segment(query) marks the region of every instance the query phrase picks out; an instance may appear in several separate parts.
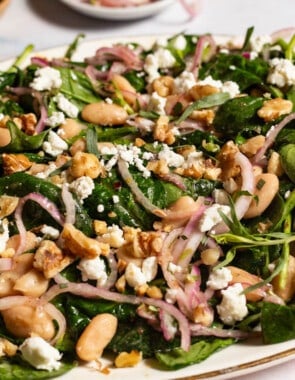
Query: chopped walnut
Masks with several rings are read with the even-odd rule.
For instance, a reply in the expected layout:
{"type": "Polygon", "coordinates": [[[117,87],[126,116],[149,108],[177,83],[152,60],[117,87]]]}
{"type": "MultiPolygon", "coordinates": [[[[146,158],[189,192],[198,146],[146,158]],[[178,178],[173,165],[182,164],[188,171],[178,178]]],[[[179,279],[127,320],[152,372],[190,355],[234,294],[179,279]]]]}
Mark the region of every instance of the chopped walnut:
{"type": "Polygon", "coordinates": [[[154,129],[153,134],[154,140],[160,141],[165,143],[169,145],[173,144],[175,141],[175,137],[173,133],[172,129],[169,124],[169,120],[168,116],[161,115],[157,121],[155,126],[154,129]]]}
{"type": "Polygon", "coordinates": [[[116,357],[115,362],[115,366],[118,368],[134,367],[136,365],[142,360],[142,354],[141,352],[136,350],[132,350],[130,353],[126,352],[122,352],[116,357]]]}
{"type": "Polygon", "coordinates": [[[211,125],[212,125],[215,115],[215,111],[211,109],[206,109],[202,110],[195,110],[191,113],[190,118],[201,123],[206,127],[208,127],[211,125]]]}
{"type": "Polygon", "coordinates": [[[30,168],[32,164],[30,160],[23,154],[6,154],[5,152],[2,156],[4,173],[5,175],[9,175],[14,173],[24,171],[30,168]]]}
{"type": "Polygon", "coordinates": [[[0,218],[2,219],[7,216],[12,214],[15,210],[18,204],[19,197],[15,197],[6,195],[2,195],[0,198],[0,218]]]}
{"type": "Polygon", "coordinates": [[[148,162],[147,167],[148,170],[151,171],[156,174],[162,176],[160,175],[165,175],[169,173],[169,168],[166,161],[163,159],[159,159],[161,160],[155,160],[148,162]]]}
{"type": "Polygon", "coordinates": [[[37,269],[42,272],[47,279],[52,278],[60,272],[74,261],[73,257],[63,252],[53,241],[49,240],[43,240],[40,245],[36,251],[34,258],[33,266],[37,269]]]}
{"type": "Polygon", "coordinates": [[[149,296],[151,298],[157,299],[161,299],[163,298],[163,294],[160,288],[156,286],[150,286],[146,291],[147,296],[149,296]]]}
{"type": "Polygon", "coordinates": [[[72,159],[72,163],[69,171],[70,175],[74,178],[78,178],[82,176],[87,176],[93,179],[96,178],[104,173],[104,169],[98,159],[94,154],[81,152],[75,153],[72,159]]]}
{"type": "Polygon", "coordinates": [[[274,99],[266,100],[263,104],[263,106],[259,109],[257,113],[259,117],[260,117],[266,122],[271,122],[283,115],[288,114],[292,111],[293,105],[294,104],[290,101],[285,99],[280,98],[276,98],[274,99]]]}
{"type": "Polygon", "coordinates": [[[19,118],[21,122],[21,128],[25,134],[26,133],[28,135],[34,135],[35,133],[35,128],[37,124],[37,118],[35,114],[33,113],[27,113],[29,114],[24,114],[19,116],[19,118]]]}
{"type": "Polygon", "coordinates": [[[281,162],[280,156],[278,152],[274,151],[273,151],[268,161],[267,170],[268,173],[270,173],[274,174],[278,176],[282,176],[284,172],[281,162]]]}
{"type": "Polygon", "coordinates": [[[124,237],[126,242],[123,247],[121,247],[125,254],[134,258],[142,258],[150,256],[156,256],[160,251],[162,247],[163,242],[161,237],[160,232],[151,231],[151,232],[142,231],[139,229],[133,229],[129,227],[124,227],[124,237]]]}
{"type": "Polygon", "coordinates": [[[97,235],[101,235],[107,233],[107,223],[105,221],[99,220],[94,220],[93,226],[94,224],[94,230],[97,235]]]}
{"type": "Polygon", "coordinates": [[[70,223],[65,223],[64,227],[62,231],[61,236],[64,246],[69,252],[71,254],[78,257],[92,259],[100,255],[100,254],[104,255],[108,255],[110,249],[109,245],[101,242],[99,242],[95,239],[86,236],[83,232],[79,230],[70,223]]]}
{"type": "Polygon", "coordinates": [[[260,148],[262,148],[265,142],[265,136],[261,135],[257,135],[247,140],[242,144],[239,147],[240,151],[248,157],[252,157],[253,156],[257,153],[260,148]]]}
{"type": "Polygon", "coordinates": [[[190,89],[189,93],[191,97],[195,100],[198,100],[204,97],[220,92],[221,91],[217,88],[211,85],[206,85],[196,84],[190,89]]]}
{"type": "Polygon", "coordinates": [[[236,152],[238,151],[238,147],[231,141],[229,141],[222,147],[217,157],[219,161],[219,166],[220,166],[222,170],[221,175],[221,179],[224,180],[235,177],[240,173],[240,169],[239,166],[235,165],[235,161],[234,157],[236,152]]]}
{"type": "Polygon", "coordinates": [[[0,357],[7,356],[11,356],[9,357],[16,355],[18,348],[18,346],[12,343],[8,340],[5,338],[0,338],[0,357]]]}
{"type": "Polygon", "coordinates": [[[157,92],[158,95],[162,97],[166,97],[172,94],[173,93],[173,89],[174,81],[173,77],[169,76],[159,76],[161,77],[155,79],[152,84],[152,89],[157,92]]]}

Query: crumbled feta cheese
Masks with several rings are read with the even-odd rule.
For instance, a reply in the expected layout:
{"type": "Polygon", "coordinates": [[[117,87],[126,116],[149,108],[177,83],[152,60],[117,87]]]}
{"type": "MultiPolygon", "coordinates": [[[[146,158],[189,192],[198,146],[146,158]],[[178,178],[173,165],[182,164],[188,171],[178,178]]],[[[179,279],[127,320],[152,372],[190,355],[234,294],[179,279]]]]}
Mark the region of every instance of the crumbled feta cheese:
{"type": "Polygon", "coordinates": [[[97,207],[97,211],[100,213],[102,213],[104,210],[105,209],[103,204],[99,204],[97,207]]]}
{"type": "Polygon", "coordinates": [[[96,280],[98,286],[102,286],[106,283],[108,276],[107,277],[106,266],[104,260],[98,256],[96,258],[92,259],[88,259],[84,258],[80,260],[79,265],[77,265],[77,267],[81,272],[83,281],[94,280],[96,280]]]}
{"type": "Polygon", "coordinates": [[[55,163],[54,162],[50,162],[47,167],[46,170],[43,171],[38,173],[35,175],[36,177],[44,179],[48,177],[53,171],[57,169],[57,167],[55,163]]]}
{"type": "Polygon", "coordinates": [[[253,36],[250,40],[250,49],[255,52],[258,53],[260,53],[265,45],[267,44],[271,44],[272,42],[271,36],[269,35],[261,35],[259,36],[253,36]]]}
{"type": "Polygon", "coordinates": [[[148,83],[152,83],[155,79],[159,77],[160,75],[158,71],[158,64],[156,56],[152,54],[148,54],[145,60],[144,67],[145,72],[149,75],[148,76],[147,79],[148,83]]]}
{"type": "Polygon", "coordinates": [[[41,229],[41,233],[42,233],[50,238],[55,240],[58,239],[58,238],[60,234],[59,230],[50,226],[46,225],[44,225],[41,229]]]}
{"type": "Polygon", "coordinates": [[[114,204],[119,203],[120,200],[118,195],[113,195],[112,198],[114,204]]]}
{"type": "Polygon", "coordinates": [[[157,92],[153,92],[150,97],[148,105],[148,110],[153,111],[161,115],[165,115],[166,114],[165,109],[166,101],[168,100],[164,97],[161,97],[157,92]]]}
{"type": "Polygon", "coordinates": [[[65,122],[65,116],[63,112],[55,111],[54,111],[50,117],[49,117],[45,120],[45,124],[53,128],[62,124],[65,122]]]}
{"type": "Polygon", "coordinates": [[[62,153],[63,151],[68,149],[68,145],[67,144],[63,139],[58,136],[58,134],[53,131],[49,131],[47,139],[48,140],[43,143],[43,150],[48,154],[52,156],[56,156],[62,153]]]}
{"type": "Polygon", "coordinates": [[[144,67],[144,69],[148,75],[147,81],[150,83],[160,75],[158,71],[160,69],[172,68],[174,65],[176,61],[173,55],[169,50],[162,47],[160,47],[153,53],[155,54],[148,54],[145,60],[144,67]]]}
{"type": "Polygon", "coordinates": [[[232,275],[230,270],[225,267],[224,267],[217,269],[213,269],[210,274],[207,282],[207,286],[212,289],[215,290],[223,289],[227,287],[229,283],[232,279],[232,275]]]}
{"type": "Polygon", "coordinates": [[[156,277],[157,273],[158,266],[157,261],[157,259],[154,255],[143,260],[142,267],[142,272],[145,277],[147,283],[151,281],[156,277]]]}
{"type": "Polygon", "coordinates": [[[49,371],[55,370],[59,369],[61,364],[59,361],[62,356],[59,351],[42,338],[37,336],[35,336],[26,339],[19,348],[24,359],[34,367],[37,369],[41,369],[49,371]]]}
{"type": "Polygon", "coordinates": [[[199,151],[195,151],[188,154],[185,161],[183,165],[183,168],[190,168],[197,165],[198,166],[202,166],[203,164],[204,159],[203,156],[203,152],[199,151]]]}
{"type": "Polygon", "coordinates": [[[90,196],[95,187],[94,182],[89,176],[81,176],[69,184],[69,189],[75,192],[75,193],[79,199],[79,200],[83,202],[83,200],[90,196]]]}
{"type": "Polygon", "coordinates": [[[230,96],[232,98],[236,96],[240,93],[239,87],[237,83],[232,81],[227,81],[223,83],[221,80],[215,80],[211,77],[213,76],[208,76],[203,80],[197,82],[197,84],[202,85],[209,85],[214,87],[220,90],[220,92],[227,92],[230,96]]]}
{"type": "Polygon", "coordinates": [[[185,93],[190,89],[196,84],[196,80],[194,74],[191,72],[184,70],[179,76],[174,79],[173,90],[173,92],[177,94],[181,93],[185,93]]]}
{"type": "Polygon", "coordinates": [[[208,231],[217,224],[222,221],[222,218],[220,214],[221,212],[227,216],[229,216],[231,211],[229,206],[226,205],[214,204],[213,205],[207,208],[204,212],[201,218],[199,223],[199,227],[201,232],[205,232],[208,231]]]}
{"type": "Polygon", "coordinates": [[[118,248],[122,246],[125,242],[123,235],[123,230],[117,225],[113,224],[112,226],[108,226],[107,231],[107,232],[99,237],[99,241],[109,244],[110,246],[114,248],[118,248]]]}
{"type": "Polygon", "coordinates": [[[139,267],[135,264],[131,262],[127,265],[125,272],[125,277],[128,284],[130,286],[134,288],[138,287],[145,284],[146,282],[146,278],[142,271],[140,267],[139,267]]]}
{"type": "Polygon", "coordinates": [[[278,87],[291,86],[295,85],[295,66],[290,60],[281,58],[274,58],[269,61],[270,66],[270,70],[267,78],[267,82],[274,85],[277,85],[278,87]]]}
{"type": "Polygon", "coordinates": [[[186,38],[181,34],[177,36],[174,40],[172,44],[175,49],[180,50],[184,50],[186,48],[187,44],[186,38]]]}
{"type": "Polygon", "coordinates": [[[221,290],[222,298],[221,304],[217,305],[217,310],[219,315],[221,319],[225,324],[232,325],[237,321],[241,321],[248,313],[246,302],[246,298],[245,294],[241,294],[243,291],[243,286],[239,283],[237,283],[227,288],[228,289],[221,290]]]}
{"type": "Polygon", "coordinates": [[[75,118],[78,116],[79,110],[77,106],[69,101],[63,94],[59,93],[53,99],[56,103],[59,109],[65,113],[68,117],[75,118]]]}
{"type": "Polygon", "coordinates": [[[7,241],[9,240],[9,235],[8,220],[6,219],[2,219],[4,220],[0,220],[0,226],[2,231],[0,234],[0,252],[3,252],[6,248],[7,241]]]}
{"type": "Polygon", "coordinates": [[[167,38],[163,37],[161,37],[157,39],[155,45],[158,47],[166,47],[168,43],[168,42],[167,38]]]}
{"type": "Polygon", "coordinates": [[[170,149],[168,145],[164,144],[163,143],[163,148],[158,154],[158,158],[166,161],[168,166],[175,167],[179,167],[183,165],[185,160],[183,156],[174,152],[172,149],[170,149]]]}
{"type": "Polygon", "coordinates": [[[43,91],[48,90],[55,89],[59,88],[62,84],[62,81],[61,76],[59,71],[51,67],[48,66],[37,69],[35,73],[35,77],[32,82],[31,81],[30,87],[37,91],[43,91]]]}

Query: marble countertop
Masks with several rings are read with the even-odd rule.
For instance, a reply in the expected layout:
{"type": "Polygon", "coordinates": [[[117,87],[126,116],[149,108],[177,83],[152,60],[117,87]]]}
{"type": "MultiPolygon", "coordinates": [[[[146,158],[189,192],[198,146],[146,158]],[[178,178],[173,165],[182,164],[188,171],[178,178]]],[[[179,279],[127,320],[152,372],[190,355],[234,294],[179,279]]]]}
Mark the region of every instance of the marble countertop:
{"type": "MultiPolygon", "coordinates": [[[[177,0],[168,9],[153,17],[135,21],[107,21],[84,16],[72,10],[57,0],[11,0],[10,4],[0,17],[0,61],[18,55],[27,44],[34,43],[36,51],[71,43],[78,33],[84,33],[87,41],[107,37],[134,36],[151,34],[155,35],[166,34],[175,34],[182,31],[197,33],[211,32],[217,34],[238,34],[243,35],[249,26],[255,26],[255,34],[268,34],[281,29],[295,26],[295,0],[202,0],[202,10],[196,19],[190,20],[187,14],[177,0]]],[[[242,380],[271,380],[276,379],[293,380],[295,372],[295,359],[249,375],[231,378],[242,380]]]]}

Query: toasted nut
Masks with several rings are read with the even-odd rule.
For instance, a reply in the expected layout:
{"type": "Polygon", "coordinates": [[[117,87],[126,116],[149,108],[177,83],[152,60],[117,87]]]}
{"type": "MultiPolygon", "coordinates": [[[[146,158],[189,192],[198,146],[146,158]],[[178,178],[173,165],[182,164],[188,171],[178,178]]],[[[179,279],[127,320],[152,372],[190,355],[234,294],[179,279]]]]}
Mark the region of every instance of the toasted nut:
{"type": "Polygon", "coordinates": [[[202,98],[219,92],[219,89],[213,86],[209,85],[204,85],[196,84],[190,89],[189,93],[191,97],[195,100],[198,100],[202,98]]]}
{"type": "MultiPolygon", "coordinates": [[[[241,283],[244,289],[252,285],[254,285],[264,280],[261,279],[261,278],[246,271],[237,267],[231,266],[226,267],[231,271],[232,277],[232,281],[231,279],[230,284],[241,283]]],[[[266,288],[265,286],[249,292],[248,291],[245,295],[248,301],[251,301],[256,302],[261,299],[265,296],[265,292],[266,288]]]]}
{"type": "Polygon", "coordinates": [[[87,176],[94,179],[98,177],[103,171],[103,169],[98,159],[95,155],[91,153],[78,152],[73,156],[72,163],[72,164],[69,170],[70,175],[74,177],[74,178],[78,178],[83,176],[87,176]]]}
{"type": "Polygon", "coordinates": [[[94,103],[88,104],[83,108],[81,115],[84,120],[94,124],[105,126],[121,125],[125,123],[128,117],[126,110],[118,105],[114,104],[110,104],[103,102],[94,103]]]}
{"type": "Polygon", "coordinates": [[[274,98],[276,99],[271,99],[264,102],[262,107],[259,109],[257,113],[259,117],[263,118],[265,122],[270,122],[275,120],[281,116],[285,114],[289,114],[292,110],[293,106],[292,102],[288,100],[280,98],[274,98]]]}
{"type": "Polygon", "coordinates": [[[70,152],[73,157],[77,152],[84,152],[86,149],[86,142],[84,138],[80,138],[74,142],[70,148],[70,152]]]}
{"type": "Polygon", "coordinates": [[[283,176],[284,171],[281,164],[280,154],[278,152],[274,151],[273,151],[268,161],[267,168],[267,172],[270,173],[277,175],[279,178],[282,174],[283,176]]]}
{"type": "Polygon", "coordinates": [[[17,353],[18,347],[18,346],[12,343],[8,340],[4,338],[0,338],[0,357],[7,356],[13,356],[17,353]]]}
{"type": "Polygon", "coordinates": [[[273,291],[284,300],[286,301],[290,300],[294,297],[295,293],[295,257],[294,257],[290,255],[289,258],[288,263],[288,267],[286,281],[282,286],[281,282],[280,275],[276,276],[273,280],[272,283],[273,287],[273,291]]]}
{"type": "Polygon", "coordinates": [[[244,218],[252,218],[261,215],[271,203],[277,193],[279,189],[279,181],[277,176],[273,174],[269,173],[264,173],[255,177],[255,181],[256,185],[254,191],[254,197],[247,211],[244,216],[244,218]]]}
{"type": "Polygon", "coordinates": [[[163,294],[161,290],[161,289],[156,286],[151,286],[147,288],[146,293],[150,298],[158,299],[162,299],[163,298],[163,294]]]}
{"type": "Polygon", "coordinates": [[[118,322],[116,317],[111,314],[104,313],[95,316],[84,330],[78,340],[76,347],[76,352],[78,356],[81,360],[88,361],[96,360],[100,358],[102,354],[104,349],[111,340],[116,333],[117,327],[118,322]]]}
{"type": "Polygon", "coordinates": [[[14,290],[18,291],[24,295],[26,296],[39,297],[46,292],[47,288],[48,288],[49,282],[43,275],[43,274],[33,268],[28,272],[23,275],[17,279],[13,288],[14,290]]]}
{"type": "Polygon", "coordinates": [[[11,308],[1,311],[4,321],[6,327],[9,332],[15,336],[21,338],[26,338],[32,335],[37,335],[41,337],[46,340],[52,339],[55,334],[55,327],[52,319],[42,308],[25,305],[11,307],[11,308]]]}
{"type": "Polygon", "coordinates": [[[72,255],[84,258],[92,259],[102,254],[108,254],[109,250],[109,245],[99,242],[95,239],[87,237],[86,235],[69,223],[65,223],[63,230],[61,234],[61,238],[63,239],[64,245],[66,248],[72,255]]]}
{"type": "Polygon", "coordinates": [[[116,357],[115,362],[115,366],[118,368],[122,368],[133,367],[139,363],[142,359],[142,352],[136,350],[132,350],[130,353],[126,352],[122,352],[116,357]]]}
{"type": "Polygon", "coordinates": [[[24,171],[31,167],[32,164],[28,158],[23,154],[2,154],[4,174],[9,175],[16,172],[23,171],[24,171]]]}
{"type": "Polygon", "coordinates": [[[168,116],[162,115],[161,115],[157,121],[155,126],[154,129],[153,135],[154,139],[160,141],[160,142],[164,142],[169,145],[173,144],[175,141],[175,137],[172,130],[169,125],[169,120],[168,116]]]}
{"type": "Polygon", "coordinates": [[[38,248],[35,253],[33,266],[37,269],[42,272],[47,279],[52,278],[66,267],[73,262],[74,258],[68,255],[61,250],[53,241],[49,240],[43,240],[38,248]]]}
{"type": "Polygon", "coordinates": [[[169,76],[159,76],[161,77],[155,79],[152,83],[152,87],[154,91],[156,91],[159,96],[163,97],[167,97],[167,96],[172,94],[173,93],[173,89],[174,81],[173,77],[169,76]]]}
{"type": "Polygon", "coordinates": [[[2,219],[7,216],[13,213],[15,210],[18,204],[18,197],[8,196],[9,195],[4,195],[0,197],[0,218],[2,219]]]}
{"type": "Polygon", "coordinates": [[[194,309],[193,314],[193,319],[195,323],[198,323],[206,327],[211,326],[214,320],[214,314],[212,310],[210,309],[208,305],[202,304],[200,304],[194,309]]]}
{"type": "Polygon", "coordinates": [[[250,138],[245,142],[239,146],[240,151],[246,155],[247,157],[251,157],[255,155],[260,148],[264,145],[265,141],[265,136],[261,135],[258,135],[251,138],[250,138]]]}

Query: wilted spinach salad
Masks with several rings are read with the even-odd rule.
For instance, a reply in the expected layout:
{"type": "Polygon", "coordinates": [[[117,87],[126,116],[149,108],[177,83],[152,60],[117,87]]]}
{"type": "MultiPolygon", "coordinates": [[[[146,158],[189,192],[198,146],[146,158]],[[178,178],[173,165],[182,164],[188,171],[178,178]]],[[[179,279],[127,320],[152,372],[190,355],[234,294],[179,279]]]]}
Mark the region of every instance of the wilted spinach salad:
{"type": "Polygon", "coordinates": [[[241,44],[229,38],[221,40],[210,35],[178,35],[156,41],[149,47],[134,42],[99,47],[93,55],[79,60],[74,58],[79,51],[80,35],[69,47],[64,57],[51,58],[32,54],[30,45],[8,69],[0,73],[0,148],[1,152],[0,205],[1,228],[0,233],[0,379],[28,379],[56,377],[78,364],[90,363],[105,372],[100,360],[105,353],[112,353],[114,367],[133,367],[146,358],[155,358],[163,369],[174,370],[202,361],[217,350],[254,336],[261,337],[261,345],[295,339],[295,260],[294,255],[295,159],[295,74],[294,57],[295,35],[256,36],[253,28],[249,28],[241,44]],[[27,54],[31,52],[29,65],[22,63],[27,54]]]}

